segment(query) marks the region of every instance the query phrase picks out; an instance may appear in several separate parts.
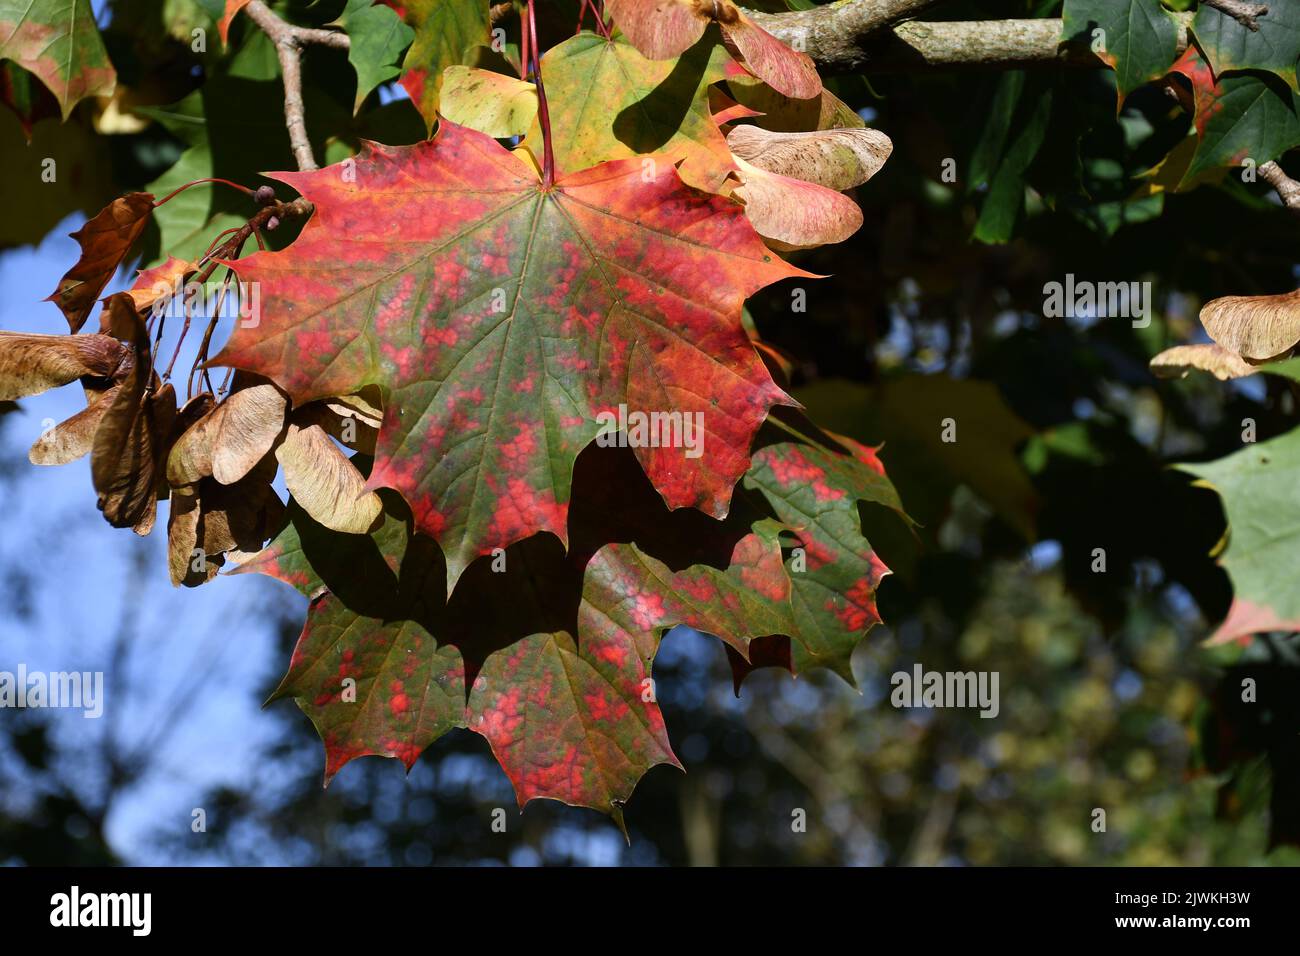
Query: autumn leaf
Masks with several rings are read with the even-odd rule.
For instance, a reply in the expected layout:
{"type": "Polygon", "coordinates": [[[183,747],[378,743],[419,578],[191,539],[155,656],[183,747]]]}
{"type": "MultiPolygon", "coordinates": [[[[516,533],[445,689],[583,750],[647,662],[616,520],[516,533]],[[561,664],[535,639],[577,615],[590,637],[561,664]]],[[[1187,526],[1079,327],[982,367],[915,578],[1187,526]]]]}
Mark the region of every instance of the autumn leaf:
{"type": "Polygon", "coordinates": [[[440,553],[426,537],[411,533],[409,509],[387,490],[383,517],[365,536],[332,533],[291,502],[289,526],[265,549],[235,570],[276,576],[312,599],[307,623],[278,696],[293,696],[314,721],[325,743],[327,779],[358,755],[383,754],[412,765],[424,748],[452,727],[466,727],[485,736],[514,785],[521,805],[538,796],[604,810],[621,823],[622,806],[645,771],[661,762],[677,766],[658,709],[652,669],[661,638],[680,623],[716,636],[745,669],[769,663],[774,650],[788,658],[793,634],[802,668],[828,666],[848,675],[847,655],[877,619],[873,592],[886,569],[859,533],[858,501],[871,500],[896,508],[897,498],[869,448],[855,454],[788,442],[762,449],[751,472],[756,490],[766,484],[800,524],[794,534],[809,543],[807,561],[783,558],[781,537],[790,527],[749,509],[720,523],[692,511],[667,512],[627,450],[590,447],[579,463],[580,498],[571,520],[574,545],[566,556],[547,535],[530,538],[471,568],[449,603],[442,601],[445,574],[440,553]],[[834,575],[856,575],[863,581],[842,600],[823,590],[834,575]],[[826,477],[808,485],[812,498],[792,486],[821,466],[826,477]],[[836,496],[842,480],[853,480],[856,490],[836,496]]]}
{"type": "Polygon", "coordinates": [[[881,621],[874,598],[879,583],[889,571],[862,532],[858,501],[880,505],[904,517],[905,512],[874,451],[847,438],[839,438],[855,454],[842,454],[810,444],[783,442],[764,447],[756,452],[744,485],[761,493],[779,518],[798,538],[802,551],[788,560],[794,623],[790,659],[796,671],[822,666],[834,671],[851,684],[856,684],[849,664],[853,650],[872,626],[881,621]]]}
{"type": "Polygon", "coordinates": [[[230,27],[234,17],[252,0],[225,0],[225,8],[218,22],[218,32],[224,44],[229,42],[228,36],[230,27]]]}
{"type": "Polygon", "coordinates": [[[65,316],[73,333],[80,330],[98,298],[148,224],[153,208],[153,195],[146,193],[130,193],[113,201],[70,237],[76,239],[81,249],[80,259],[63,277],[48,300],[56,303],[65,316]]]}
{"type": "Polygon", "coordinates": [[[401,84],[424,118],[428,129],[432,129],[438,118],[440,95],[445,69],[452,65],[473,66],[479,57],[478,48],[489,45],[489,0],[405,0],[402,4],[407,21],[414,30],[414,37],[404,58],[401,84]]]}
{"type": "MultiPolygon", "coordinates": [[[[725,179],[736,168],[724,137],[710,111],[708,88],[723,79],[726,51],[700,43],[671,60],[650,60],[620,35],[610,40],[584,32],[552,48],[542,57],[541,68],[552,123],[555,160],[560,171],[574,171],[611,160],[654,154],[680,164],[679,173],[686,183],[711,192],[719,192],[725,179]]],[[[524,143],[539,157],[542,153],[542,131],[536,122],[524,143]]]]}
{"type": "Polygon", "coordinates": [[[1300,99],[1282,80],[1267,74],[1233,74],[1216,78],[1196,47],[1191,46],[1170,70],[1186,78],[1192,88],[1194,103],[1193,123],[1198,137],[1198,145],[1182,181],[1188,183],[1217,167],[1241,165],[1247,158],[1259,165],[1277,158],[1300,141],[1300,99]]]}
{"type": "Polygon", "coordinates": [[[672,59],[699,41],[710,23],[717,23],[728,46],[738,53],[746,68],[779,92],[793,98],[806,99],[816,97],[823,88],[811,58],[789,47],[758,26],[730,0],[609,0],[607,8],[613,19],[638,49],[651,59],[672,59]]]}
{"type": "Polygon", "coordinates": [[[0,66],[0,102],[11,109],[17,117],[27,141],[31,142],[34,125],[43,119],[60,115],[59,105],[53,94],[30,73],[11,62],[2,62],[0,66]]]}
{"type": "Polygon", "coordinates": [[[480,131],[495,138],[506,138],[525,135],[534,120],[538,103],[535,84],[490,71],[453,64],[444,71],[440,111],[448,121],[480,131]]]}
{"type": "Polygon", "coordinates": [[[153,268],[140,270],[135,281],[127,292],[140,312],[147,312],[161,299],[173,296],[183,299],[184,284],[197,270],[197,265],[171,256],[153,268]]]}
{"type": "Polygon", "coordinates": [[[97,28],[90,0],[0,0],[0,60],[10,60],[37,76],[57,99],[65,121],[79,101],[87,97],[112,95],[116,84],[116,75],[97,28]]]}
{"type": "Polygon", "coordinates": [[[635,158],[565,175],[547,189],[528,166],[485,135],[444,122],[433,140],[406,148],[368,147],[349,170],[277,174],[314,204],[317,212],[294,244],[281,253],[258,253],[235,263],[242,279],[260,283],[266,315],[257,328],[237,328],[216,362],[275,377],[297,405],[379,384],[388,394],[370,487],[394,487],[411,503],[418,527],[443,544],[452,586],[474,558],[546,530],[564,540],[573,460],[603,427],[597,414],[617,415],[618,406],[703,416],[705,453],[692,459],[684,448],[641,447],[637,456],[670,508],[690,507],[725,516],[733,487],[747,466],[750,440],[771,406],[792,401],[771,381],[740,323],[743,299],[771,281],[801,273],[768,253],[735,202],[686,188],[668,163],[649,180],[635,158]],[[387,212],[401,207],[400,222],[387,212]]]}

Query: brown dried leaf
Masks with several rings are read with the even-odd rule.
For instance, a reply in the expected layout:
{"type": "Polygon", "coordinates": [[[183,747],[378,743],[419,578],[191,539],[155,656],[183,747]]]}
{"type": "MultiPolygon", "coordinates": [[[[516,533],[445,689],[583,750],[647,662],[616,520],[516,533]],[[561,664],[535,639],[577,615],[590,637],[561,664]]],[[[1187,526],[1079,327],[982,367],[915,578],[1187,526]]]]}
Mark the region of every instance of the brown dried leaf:
{"type": "Polygon", "coordinates": [[[169,256],[165,262],[153,268],[140,271],[132,286],[127,292],[131,297],[139,311],[144,312],[152,307],[159,299],[173,294],[183,287],[185,279],[197,270],[196,264],[169,256]]]}
{"type": "Polygon", "coordinates": [[[275,453],[284,470],[286,486],[297,502],[317,521],[326,527],[339,532],[359,534],[369,530],[382,510],[382,504],[377,494],[365,490],[366,480],[319,425],[304,427],[290,425],[284,441],[275,453]]]}
{"type": "Polygon", "coordinates": [[[1150,367],[1157,376],[1168,378],[1183,378],[1191,368],[1210,372],[1221,380],[1235,379],[1253,374],[1259,370],[1239,355],[1214,343],[1173,346],[1163,351],[1150,360],[1150,367]]]}
{"type": "Polygon", "coordinates": [[[850,189],[867,181],[881,169],[892,151],[892,140],[879,130],[867,128],[849,128],[793,132],[773,132],[750,124],[734,127],[727,135],[727,142],[734,156],[766,171],[814,183],[836,191],[850,189]]]}
{"type": "Polygon", "coordinates": [[[1229,296],[1212,300],[1201,309],[1200,318],[1207,332],[1219,345],[1248,359],[1265,360],[1282,354],[1300,342],[1300,289],[1289,293],[1265,296],[1229,296]]]}
{"type": "Polygon", "coordinates": [[[118,340],[106,335],[48,335],[7,332],[0,331],[0,400],[11,400],[41,393],[51,388],[61,386],[83,376],[110,378],[123,373],[131,354],[118,340]]]}
{"type": "Polygon", "coordinates": [[[55,291],[47,300],[55,302],[66,317],[72,333],[80,330],[99,296],[149,222],[153,207],[153,195],[145,193],[130,193],[113,201],[71,236],[79,242],[82,251],[80,259],[61,279],[55,291]]]}

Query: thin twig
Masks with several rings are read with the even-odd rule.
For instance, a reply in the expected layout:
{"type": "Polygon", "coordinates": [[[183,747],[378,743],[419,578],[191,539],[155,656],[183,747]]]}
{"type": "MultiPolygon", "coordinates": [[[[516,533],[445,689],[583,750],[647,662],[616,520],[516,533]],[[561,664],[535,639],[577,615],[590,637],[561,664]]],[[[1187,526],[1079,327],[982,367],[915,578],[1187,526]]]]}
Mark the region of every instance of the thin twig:
{"type": "Polygon", "coordinates": [[[1270,8],[1264,4],[1254,3],[1247,0],[1201,0],[1204,5],[1214,8],[1235,19],[1252,32],[1258,32],[1260,28],[1256,18],[1267,15],[1270,8]]]}
{"type": "Polygon", "coordinates": [[[268,7],[263,0],[252,0],[244,10],[274,43],[281,68],[285,95],[285,110],[286,124],[295,160],[300,170],[306,171],[318,168],[307,131],[303,101],[301,67],[301,51],[306,44],[318,44],[346,50],[351,44],[346,34],[326,30],[300,27],[284,21],[268,7]]]}

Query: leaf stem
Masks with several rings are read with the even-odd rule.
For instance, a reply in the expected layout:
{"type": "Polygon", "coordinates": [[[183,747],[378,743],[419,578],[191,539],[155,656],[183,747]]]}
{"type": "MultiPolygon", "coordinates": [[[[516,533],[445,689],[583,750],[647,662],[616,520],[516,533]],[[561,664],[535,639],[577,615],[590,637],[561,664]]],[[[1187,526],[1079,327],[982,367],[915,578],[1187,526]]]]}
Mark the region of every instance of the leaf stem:
{"type": "Polygon", "coordinates": [[[544,147],[543,168],[543,189],[549,189],[554,184],[555,170],[550,119],[540,67],[540,59],[535,18],[534,0],[528,0],[528,18],[527,33],[531,42],[531,50],[534,78],[538,96],[538,119],[542,134],[544,147]]]}
{"type": "Polygon", "coordinates": [[[228,180],[220,178],[204,178],[182,185],[162,198],[155,201],[152,207],[157,208],[169,201],[180,193],[194,186],[207,183],[224,184],[241,192],[250,197],[254,196],[254,190],[228,180]]]}

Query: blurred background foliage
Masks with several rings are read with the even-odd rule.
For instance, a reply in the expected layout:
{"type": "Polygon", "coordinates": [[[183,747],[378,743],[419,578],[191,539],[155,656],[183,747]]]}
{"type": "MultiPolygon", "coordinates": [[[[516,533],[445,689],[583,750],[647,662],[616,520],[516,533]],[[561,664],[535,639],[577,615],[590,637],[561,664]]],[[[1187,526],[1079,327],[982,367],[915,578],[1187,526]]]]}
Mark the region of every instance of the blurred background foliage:
{"type": "MultiPolygon", "coordinates": [[[[1154,380],[1146,361],[1165,346],[1204,338],[1195,317],[1205,299],[1294,288],[1297,223],[1264,187],[1231,177],[1178,194],[1143,176],[1189,131],[1186,113],[1158,86],[1137,91],[1117,116],[1111,73],[1057,68],[1027,74],[887,75],[834,79],[836,92],[896,143],[885,170],[855,193],[867,223],[850,241],[795,257],[801,267],[829,278],[768,288],[748,306],[759,331],[793,360],[795,393],[822,424],[875,445],[919,528],[915,537],[866,512],[869,535],[894,573],[878,592],[883,617],[853,658],[861,695],[832,674],[753,673],[737,698],[720,644],[681,629],[667,638],[654,672],[669,730],[688,775],[661,766],[641,783],[628,807],[629,845],[600,814],[539,801],[518,816],[509,785],[478,737],[457,731],[432,746],[407,777],[394,761],[359,760],[322,791],[322,749],[308,721],[287,701],[258,712],[301,625],[302,601],[285,587],[249,591],[242,580],[219,582],[219,597],[267,630],[273,652],[244,679],[223,682],[204,653],[160,673],[128,665],[144,628],[138,609],[170,599],[159,541],[142,541],[118,573],[132,587],[119,620],[88,636],[61,632],[40,610],[42,592],[72,586],[60,576],[31,572],[20,548],[0,548],[0,596],[13,621],[53,647],[85,640],[101,648],[117,695],[179,702],[146,718],[85,724],[51,711],[6,711],[0,721],[0,863],[100,863],[1145,864],[1296,864],[1300,834],[1300,643],[1284,634],[1210,650],[1201,643],[1227,610],[1232,591],[1211,554],[1226,530],[1219,501],[1169,464],[1216,458],[1240,448],[1246,418],[1264,441],[1295,422],[1295,384],[1278,378],[1154,380]],[[237,700],[258,739],[229,780],[201,789],[156,759],[159,735],[173,733],[204,694],[237,700]],[[889,705],[890,675],[920,662],[926,669],[998,671],[1002,700],[996,720],[959,710],[900,710],[889,705]],[[1154,311],[1145,329],[1121,318],[1045,318],[1044,285],[1070,274],[1081,280],[1151,282],[1154,311]],[[113,815],[142,811],[155,818],[130,848],[113,839],[113,815]],[[1009,173],[1007,141],[1030,125],[1041,146],[1009,173]],[[1241,677],[1257,679],[1260,699],[1288,704],[1241,704],[1241,677]],[[957,442],[940,441],[941,419],[957,419],[957,442]],[[207,810],[207,831],[191,831],[191,807],[207,810]],[[506,808],[507,832],[492,831],[493,809],[506,808]],[[1106,832],[1092,831],[1094,808],[1106,810],[1106,832]]],[[[66,125],[42,118],[26,147],[14,118],[0,110],[1,178],[49,154],[77,170],[52,193],[19,190],[0,230],[4,247],[32,246],[72,212],[92,213],[116,193],[215,174],[258,186],[257,171],[290,166],[273,56],[264,36],[237,20],[229,53],[216,40],[209,0],[132,0],[109,4],[100,21],[123,87],[113,104],[84,102],[66,125]],[[189,49],[194,25],[213,33],[205,54],[189,49]],[[178,120],[201,99],[204,124],[178,120]]],[[[419,116],[388,86],[352,117],[353,77],[333,50],[307,56],[308,118],[318,149],[339,160],[365,135],[396,144],[421,136],[419,116]]],[[[21,459],[31,429],[0,408],[0,495],[6,503],[41,494],[43,476],[21,459]]],[[[162,228],[214,232],[243,210],[235,193],[191,190],[199,199],[162,228]]],[[[1059,14],[1059,3],[946,3],[934,15],[958,19],[1059,14]]],[[[289,4],[299,22],[328,23],[336,3],[289,4]]],[[[91,506],[75,520],[100,521],[91,506]]]]}

